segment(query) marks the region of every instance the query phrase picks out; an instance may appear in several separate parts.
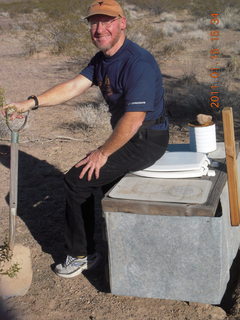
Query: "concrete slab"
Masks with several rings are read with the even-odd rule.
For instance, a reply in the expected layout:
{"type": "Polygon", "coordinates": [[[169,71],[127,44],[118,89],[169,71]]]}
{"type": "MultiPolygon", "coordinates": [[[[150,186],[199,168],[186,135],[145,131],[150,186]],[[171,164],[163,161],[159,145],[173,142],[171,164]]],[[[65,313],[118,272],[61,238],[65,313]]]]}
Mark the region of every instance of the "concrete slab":
{"type": "Polygon", "coordinates": [[[187,203],[195,203],[199,204],[207,202],[208,195],[212,185],[212,182],[207,180],[187,179],[157,179],[147,178],[147,177],[143,179],[136,176],[126,176],[113,188],[109,194],[109,197],[120,199],[144,200],[168,202],[187,203]]]}

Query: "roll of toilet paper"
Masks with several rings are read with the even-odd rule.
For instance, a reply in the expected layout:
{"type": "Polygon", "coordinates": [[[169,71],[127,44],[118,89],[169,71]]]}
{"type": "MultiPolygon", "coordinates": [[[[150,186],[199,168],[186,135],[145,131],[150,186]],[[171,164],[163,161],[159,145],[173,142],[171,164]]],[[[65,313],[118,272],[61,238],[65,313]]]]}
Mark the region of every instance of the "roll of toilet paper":
{"type": "Polygon", "coordinates": [[[190,150],[193,151],[204,153],[208,153],[213,151],[217,149],[216,140],[216,128],[214,123],[210,123],[212,124],[205,126],[207,125],[201,126],[202,125],[197,126],[191,125],[189,126],[190,144],[190,150]]]}

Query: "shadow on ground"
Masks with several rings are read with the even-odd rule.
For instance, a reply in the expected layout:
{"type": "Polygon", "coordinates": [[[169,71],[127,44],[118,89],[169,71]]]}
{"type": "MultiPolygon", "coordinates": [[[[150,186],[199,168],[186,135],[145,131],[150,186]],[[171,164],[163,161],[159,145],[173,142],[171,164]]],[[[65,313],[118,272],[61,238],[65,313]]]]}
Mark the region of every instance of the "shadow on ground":
{"type": "MultiPolygon", "coordinates": [[[[63,174],[55,167],[44,160],[40,160],[24,152],[19,151],[18,195],[18,205],[17,214],[24,222],[34,238],[41,247],[43,252],[50,254],[56,263],[65,260],[64,247],[64,210],[65,206],[63,182],[63,174]]],[[[96,234],[97,250],[101,253],[102,258],[98,266],[92,270],[85,272],[85,275],[96,289],[104,292],[109,291],[106,272],[107,249],[107,245],[103,238],[102,225],[102,218],[100,202],[102,194],[95,194],[95,199],[97,208],[96,213],[96,234]]],[[[0,145],[0,151],[1,155],[0,162],[6,167],[10,168],[10,147],[5,145],[0,145]]],[[[6,201],[9,205],[9,194],[6,194],[6,201]]]]}
{"type": "Polygon", "coordinates": [[[240,252],[239,250],[234,260],[230,269],[230,278],[228,283],[227,288],[221,302],[220,307],[224,309],[228,314],[231,314],[232,309],[234,308],[234,304],[236,303],[236,298],[237,298],[234,293],[239,285],[239,281],[240,279],[239,275],[240,259],[240,252]]]}

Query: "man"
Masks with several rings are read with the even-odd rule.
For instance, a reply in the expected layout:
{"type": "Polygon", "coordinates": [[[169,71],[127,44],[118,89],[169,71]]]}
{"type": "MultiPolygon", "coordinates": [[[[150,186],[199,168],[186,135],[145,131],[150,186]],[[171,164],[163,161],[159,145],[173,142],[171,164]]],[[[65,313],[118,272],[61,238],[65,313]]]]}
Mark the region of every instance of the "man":
{"type": "Polygon", "coordinates": [[[79,161],[65,176],[66,201],[66,219],[65,238],[67,254],[66,261],[56,266],[55,271],[59,276],[67,278],[74,277],[97,263],[99,256],[95,251],[94,234],[94,192],[99,188],[107,189],[109,185],[129,172],[143,169],[151,165],[164,154],[168,143],[168,122],[164,115],[162,78],[158,65],[151,54],[126,38],[125,32],[126,28],[126,18],[120,5],[114,0],[93,1],[88,11],[87,19],[89,24],[91,38],[95,46],[100,50],[92,59],[87,67],[77,76],[73,79],[58,85],[38,96],[31,96],[25,101],[14,104],[18,111],[22,112],[38,106],[44,107],[59,104],[81,94],[93,85],[99,86],[104,98],[109,106],[113,131],[109,137],[99,148],[88,153],[85,158],[79,161]]]}

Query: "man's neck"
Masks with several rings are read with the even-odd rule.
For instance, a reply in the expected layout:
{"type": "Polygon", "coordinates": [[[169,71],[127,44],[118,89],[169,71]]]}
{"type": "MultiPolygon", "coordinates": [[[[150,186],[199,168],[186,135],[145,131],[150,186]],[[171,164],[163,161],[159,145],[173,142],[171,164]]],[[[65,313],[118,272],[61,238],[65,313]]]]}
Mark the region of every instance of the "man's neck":
{"type": "Polygon", "coordinates": [[[103,54],[108,57],[110,57],[114,55],[122,46],[125,41],[126,38],[125,33],[114,46],[110,49],[109,50],[103,51],[103,54]]]}

